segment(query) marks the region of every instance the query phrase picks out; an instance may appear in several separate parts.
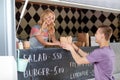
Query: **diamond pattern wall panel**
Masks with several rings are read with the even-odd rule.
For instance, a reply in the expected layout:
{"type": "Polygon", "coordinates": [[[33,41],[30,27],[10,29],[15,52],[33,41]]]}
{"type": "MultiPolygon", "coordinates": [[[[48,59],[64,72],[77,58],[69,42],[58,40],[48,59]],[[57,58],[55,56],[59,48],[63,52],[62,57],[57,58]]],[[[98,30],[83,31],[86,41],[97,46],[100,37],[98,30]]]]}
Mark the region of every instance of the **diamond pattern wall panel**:
{"type": "MultiPolygon", "coordinates": [[[[42,11],[46,9],[50,9],[54,11],[56,15],[56,22],[55,20],[56,26],[55,25],[56,33],[56,37],[59,39],[60,36],[64,36],[69,35],[75,36],[77,34],[78,30],[79,26],[80,28],[80,24],[81,20],[80,22],[81,17],[80,12],[81,14],[80,9],[67,7],[57,6],[41,4],[42,3],[37,4],[39,3],[35,4],[37,3],[29,3],[27,6],[25,13],[19,28],[17,34],[18,38],[23,39],[29,39],[29,36],[31,28],[33,25],[37,24],[38,20],[40,19],[40,15],[42,11]],[[28,34],[26,37],[26,33],[28,34]]],[[[19,19],[22,9],[24,2],[22,2],[16,1],[16,23],[18,24],[19,19]]]]}
{"type": "Polygon", "coordinates": [[[117,33],[118,37],[118,41],[120,41],[120,14],[117,16],[118,20],[118,35],[117,33]]]}
{"type": "MultiPolygon", "coordinates": [[[[56,22],[55,20],[56,26],[55,24],[56,33],[56,37],[59,39],[60,36],[68,36],[66,35],[76,36],[78,32],[88,32],[90,36],[94,35],[96,31],[98,26],[102,24],[105,24],[111,26],[114,32],[113,32],[114,34],[112,35],[111,42],[114,40],[116,40],[117,41],[120,36],[120,29],[118,23],[120,20],[118,16],[119,14],[110,13],[99,11],[84,9],[75,8],[71,7],[67,7],[55,5],[44,4],[40,3],[29,3],[27,6],[25,13],[20,25],[17,33],[17,37],[23,39],[29,39],[29,36],[31,28],[33,25],[37,24],[38,20],[40,19],[40,15],[42,11],[46,9],[50,9],[54,11],[56,16],[56,22]]],[[[25,2],[17,1],[16,2],[16,24],[18,24],[19,19],[24,3],[25,2]]]]}
{"type": "Polygon", "coordinates": [[[110,41],[113,42],[114,40],[117,41],[119,36],[118,35],[118,31],[119,31],[117,27],[118,27],[118,19],[117,18],[118,14],[105,12],[99,11],[89,10],[85,9],[81,9],[81,27],[83,32],[87,32],[91,35],[94,35],[96,31],[98,26],[103,24],[108,25],[111,27],[112,27],[113,31],[113,33],[112,37],[110,41]]]}

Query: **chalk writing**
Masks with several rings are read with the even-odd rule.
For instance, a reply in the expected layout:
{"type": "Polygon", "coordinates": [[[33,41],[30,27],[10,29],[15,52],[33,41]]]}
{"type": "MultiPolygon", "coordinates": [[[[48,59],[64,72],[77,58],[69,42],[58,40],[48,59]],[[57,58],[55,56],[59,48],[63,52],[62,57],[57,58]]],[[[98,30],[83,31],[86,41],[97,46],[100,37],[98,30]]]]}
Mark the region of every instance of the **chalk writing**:
{"type": "MultiPolygon", "coordinates": [[[[81,65],[75,64],[77,63],[73,60],[72,56],[69,51],[67,51],[63,49],[59,49],[53,48],[54,49],[49,48],[51,49],[32,49],[24,50],[20,50],[20,57],[23,58],[29,58],[30,61],[29,61],[26,71],[23,73],[18,73],[18,80],[84,80],[91,78],[95,77],[94,76],[94,74],[93,65],[91,64],[87,64],[81,65]],[[31,78],[32,76],[32,79],[31,78]]],[[[96,48],[84,48],[82,49],[88,51],[86,52],[91,52],[91,51],[96,48]]]]}
{"type": "Polygon", "coordinates": [[[64,73],[64,68],[63,67],[55,66],[54,65],[53,69],[47,68],[49,67],[45,68],[35,68],[27,70],[24,72],[24,78],[32,77],[41,76],[46,76],[51,74],[52,73],[54,75],[58,75],[62,73],[64,73]]]}
{"type": "Polygon", "coordinates": [[[29,59],[29,62],[37,62],[46,61],[48,57],[46,53],[41,53],[43,54],[37,54],[39,55],[33,54],[32,54],[27,57],[26,53],[25,55],[24,53],[23,58],[28,58],[29,59]]]}

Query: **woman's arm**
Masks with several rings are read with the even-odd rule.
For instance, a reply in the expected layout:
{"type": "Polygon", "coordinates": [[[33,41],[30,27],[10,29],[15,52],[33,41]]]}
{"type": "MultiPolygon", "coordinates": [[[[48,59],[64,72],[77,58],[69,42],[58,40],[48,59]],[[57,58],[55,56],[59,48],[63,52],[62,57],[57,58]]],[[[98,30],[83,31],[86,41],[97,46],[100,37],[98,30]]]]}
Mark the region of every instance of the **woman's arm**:
{"type": "Polygon", "coordinates": [[[55,35],[55,29],[53,23],[52,25],[48,27],[48,31],[49,37],[52,41],[52,42],[56,42],[57,41],[55,35]]]}
{"type": "Polygon", "coordinates": [[[50,37],[53,43],[54,42],[60,42],[56,39],[55,34],[51,34],[53,35],[50,35],[50,37]]]}
{"type": "Polygon", "coordinates": [[[38,35],[35,36],[36,38],[42,45],[47,46],[47,45],[50,46],[58,45],[58,43],[54,43],[45,41],[42,36],[38,35]]]}

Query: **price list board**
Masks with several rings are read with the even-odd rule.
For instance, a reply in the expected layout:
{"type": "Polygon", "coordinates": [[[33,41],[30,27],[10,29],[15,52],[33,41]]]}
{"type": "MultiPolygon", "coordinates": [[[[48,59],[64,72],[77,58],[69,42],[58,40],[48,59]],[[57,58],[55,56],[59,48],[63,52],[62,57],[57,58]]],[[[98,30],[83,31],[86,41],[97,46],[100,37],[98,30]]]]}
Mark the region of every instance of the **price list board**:
{"type": "MultiPolygon", "coordinates": [[[[45,48],[41,49],[35,48],[37,49],[20,50],[20,58],[26,59],[26,58],[28,59],[29,57],[29,61],[25,72],[18,72],[18,80],[86,80],[94,77],[93,66],[92,64],[77,65],[72,57],[72,56],[70,52],[60,48],[45,48]]],[[[87,52],[89,53],[95,49],[99,47],[83,47],[82,49],[87,52]]]]}

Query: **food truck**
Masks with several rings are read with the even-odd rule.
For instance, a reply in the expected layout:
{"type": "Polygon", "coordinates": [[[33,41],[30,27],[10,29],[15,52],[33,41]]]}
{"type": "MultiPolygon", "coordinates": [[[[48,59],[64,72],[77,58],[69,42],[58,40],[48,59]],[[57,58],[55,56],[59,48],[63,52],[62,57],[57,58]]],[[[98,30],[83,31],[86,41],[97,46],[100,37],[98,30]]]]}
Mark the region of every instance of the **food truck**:
{"type": "MultiPolygon", "coordinates": [[[[71,55],[65,54],[66,52],[62,49],[55,46],[50,47],[48,46],[44,49],[38,49],[39,55],[36,56],[36,54],[26,54],[30,51],[34,53],[34,50],[30,49],[24,49],[26,48],[19,49],[17,46],[17,39],[23,41],[29,40],[30,36],[30,32],[33,25],[37,24],[38,20],[40,19],[40,15],[42,11],[46,9],[50,9],[55,12],[56,17],[55,26],[55,30],[56,30],[55,34],[57,39],[59,40],[61,36],[72,36],[73,40],[77,45],[78,47],[82,47],[84,51],[85,50],[89,52],[94,49],[98,47],[98,45],[94,43],[94,35],[98,25],[101,24],[106,24],[112,27],[113,31],[113,34],[110,40],[111,45],[113,48],[117,56],[116,61],[116,68],[114,73],[120,73],[119,64],[120,53],[120,50],[118,49],[120,45],[119,43],[120,41],[120,5],[118,0],[66,0],[1,0],[1,8],[0,6],[1,13],[0,18],[1,16],[0,24],[1,30],[0,28],[1,35],[0,33],[1,38],[0,43],[0,74],[0,80],[29,80],[27,79],[34,80],[71,80],[83,80],[90,79],[94,78],[94,74],[92,72],[92,66],[90,65],[82,65],[78,67],[71,57],[71,55]],[[19,72],[18,69],[18,50],[20,50],[20,58],[25,59],[25,58],[30,59],[27,66],[26,72],[19,72]],[[81,45],[81,44],[78,40],[78,34],[80,33],[83,32],[89,34],[88,38],[84,39],[87,41],[86,45],[81,45]],[[42,66],[39,70],[36,66],[32,66],[32,64],[39,64],[36,62],[38,62],[42,63],[38,66],[42,66]],[[69,71],[68,69],[74,69],[72,68],[76,68],[74,72],[74,70],[70,72],[69,71]],[[61,64],[61,60],[63,63],[65,59],[65,64],[61,64]],[[63,57],[63,55],[67,55],[69,57],[63,57]],[[47,65],[47,63],[51,63],[53,65],[47,65]],[[80,77],[82,76],[86,76],[89,78],[80,77]],[[58,64],[54,64],[53,62],[54,61],[58,64]],[[50,55],[46,54],[47,53],[49,53],[50,51],[50,55]],[[44,66],[44,64],[48,66],[48,67],[44,66]],[[67,73],[72,73],[68,75],[67,74],[67,73]],[[58,54],[57,52],[53,51],[58,51],[58,54]],[[47,62],[50,61],[52,62],[47,62]],[[57,75],[59,76],[54,76],[57,75]],[[44,77],[47,76],[49,77],[44,77]]],[[[115,80],[120,80],[119,74],[114,75],[118,75],[115,80]]]]}

